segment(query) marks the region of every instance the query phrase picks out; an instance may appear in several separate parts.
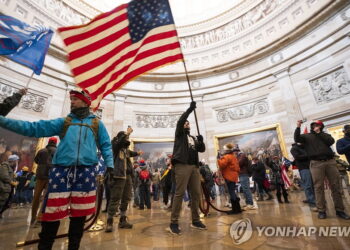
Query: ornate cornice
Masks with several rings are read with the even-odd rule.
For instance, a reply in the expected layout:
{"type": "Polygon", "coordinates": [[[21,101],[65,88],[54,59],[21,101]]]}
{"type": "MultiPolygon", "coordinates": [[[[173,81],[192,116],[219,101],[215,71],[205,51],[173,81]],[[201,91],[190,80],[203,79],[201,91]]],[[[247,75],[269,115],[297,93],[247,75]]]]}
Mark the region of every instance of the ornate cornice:
{"type": "Polygon", "coordinates": [[[181,113],[170,113],[172,114],[166,113],[136,113],[136,126],[139,128],[172,128],[176,127],[176,124],[178,120],[181,115],[181,113]]]}
{"type": "Polygon", "coordinates": [[[244,119],[252,117],[256,115],[267,113],[269,110],[269,105],[266,97],[252,102],[250,102],[243,104],[230,106],[221,108],[217,108],[216,111],[217,121],[221,123],[226,122],[230,120],[235,120],[244,119]]]}

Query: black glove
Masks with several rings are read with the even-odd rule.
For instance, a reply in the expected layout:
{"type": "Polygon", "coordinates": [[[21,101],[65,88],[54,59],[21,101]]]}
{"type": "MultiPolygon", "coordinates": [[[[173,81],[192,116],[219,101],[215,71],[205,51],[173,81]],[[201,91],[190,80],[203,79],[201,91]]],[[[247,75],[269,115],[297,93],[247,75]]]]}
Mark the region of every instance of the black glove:
{"type": "Polygon", "coordinates": [[[190,109],[192,110],[196,109],[196,102],[194,101],[192,101],[190,105],[190,109]]]}
{"type": "Polygon", "coordinates": [[[201,135],[197,135],[199,136],[196,136],[198,141],[201,142],[203,142],[203,136],[201,135]]]}

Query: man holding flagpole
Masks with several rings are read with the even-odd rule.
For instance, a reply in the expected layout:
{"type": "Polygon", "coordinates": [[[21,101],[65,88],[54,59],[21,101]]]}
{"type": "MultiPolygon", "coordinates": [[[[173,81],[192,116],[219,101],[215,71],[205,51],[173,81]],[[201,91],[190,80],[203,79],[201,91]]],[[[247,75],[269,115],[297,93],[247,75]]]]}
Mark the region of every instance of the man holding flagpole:
{"type": "Polygon", "coordinates": [[[205,145],[203,141],[203,137],[199,134],[196,138],[190,134],[190,124],[187,118],[196,108],[196,102],[192,101],[187,111],[182,114],[177,123],[175,134],[175,138],[172,161],[174,167],[176,184],[176,189],[172,207],[171,222],[168,231],[173,234],[180,235],[181,231],[178,222],[182,205],[183,197],[188,186],[191,196],[191,204],[192,220],[191,227],[200,230],[206,230],[206,226],[200,221],[199,206],[201,190],[198,152],[205,152],[205,145]]]}

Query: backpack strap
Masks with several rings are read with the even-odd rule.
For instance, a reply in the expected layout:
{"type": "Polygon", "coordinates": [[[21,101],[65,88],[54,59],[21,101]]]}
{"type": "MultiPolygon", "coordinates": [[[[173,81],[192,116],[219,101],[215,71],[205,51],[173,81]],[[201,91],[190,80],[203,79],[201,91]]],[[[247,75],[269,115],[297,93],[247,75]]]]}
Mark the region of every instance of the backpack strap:
{"type": "Polygon", "coordinates": [[[83,123],[72,123],[72,117],[68,116],[67,116],[64,121],[62,131],[59,137],[61,141],[65,136],[70,125],[84,126],[90,128],[92,132],[94,135],[97,147],[99,148],[100,146],[98,142],[98,138],[99,122],[99,118],[96,117],[92,119],[92,121],[91,125],[83,123]]]}

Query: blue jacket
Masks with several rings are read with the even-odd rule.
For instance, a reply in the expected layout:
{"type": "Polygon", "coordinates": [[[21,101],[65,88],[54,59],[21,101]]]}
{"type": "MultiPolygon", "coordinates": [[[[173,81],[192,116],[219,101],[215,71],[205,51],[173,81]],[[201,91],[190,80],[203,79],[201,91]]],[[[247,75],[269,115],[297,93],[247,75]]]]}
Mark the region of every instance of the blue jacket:
{"type": "MultiPolygon", "coordinates": [[[[98,164],[97,147],[95,137],[91,128],[85,126],[75,125],[70,125],[68,128],[64,137],[59,144],[51,164],[62,166],[83,166],[81,165],[89,166],[98,164]]],[[[1,127],[22,135],[32,137],[49,137],[62,134],[65,117],[51,120],[43,120],[32,122],[11,119],[0,116],[0,127],[1,127]]],[[[99,121],[98,140],[99,148],[107,166],[113,168],[113,157],[110,138],[106,129],[102,121],[99,121]]],[[[78,119],[74,114],[69,114],[72,119],[71,123],[83,123],[91,125],[92,124],[92,120],[96,116],[91,114],[82,120],[78,119]]]]}
{"type": "Polygon", "coordinates": [[[336,147],[338,154],[345,154],[346,157],[348,162],[350,163],[350,139],[349,137],[345,137],[343,138],[338,140],[336,144],[336,147]]]}

